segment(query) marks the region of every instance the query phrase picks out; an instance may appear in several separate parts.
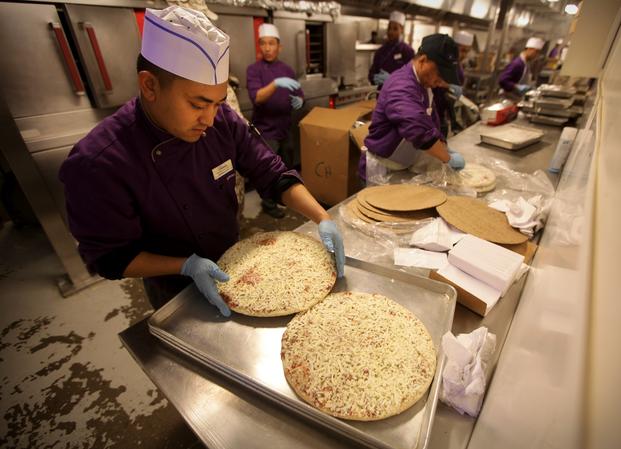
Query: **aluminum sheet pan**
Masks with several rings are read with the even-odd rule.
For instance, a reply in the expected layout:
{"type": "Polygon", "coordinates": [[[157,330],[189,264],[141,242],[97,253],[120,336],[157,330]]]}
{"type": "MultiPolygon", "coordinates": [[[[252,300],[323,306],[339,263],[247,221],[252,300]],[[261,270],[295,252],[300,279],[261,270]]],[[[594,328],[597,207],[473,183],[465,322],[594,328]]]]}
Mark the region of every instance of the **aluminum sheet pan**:
{"type": "Polygon", "coordinates": [[[351,290],[382,294],[400,303],[418,316],[430,332],[438,354],[436,374],[427,394],[412,407],[399,415],[375,422],[363,422],[343,420],[328,415],[300,400],[289,386],[284,376],[280,355],[282,335],[291,316],[271,318],[256,318],[235,314],[229,319],[223,319],[192,285],[151,316],[149,323],[150,332],[171,347],[256,393],[266,397],[307,419],[368,447],[386,449],[421,449],[427,447],[438,397],[444,358],[440,343],[442,335],[451,329],[456,299],[456,291],[447,284],[369,263],[346,258],[345,278],[337,281],[333,292],[351,290]]]}
{"type": "Polygon", "coordinates": [[[481,142],[494,145],[511,150],[517,150],[537,142],[543,138],[544,134],[541,130],[533,128],[511,125],[504,125],[496,128],[482,128],[480,132],[481,142]]]}

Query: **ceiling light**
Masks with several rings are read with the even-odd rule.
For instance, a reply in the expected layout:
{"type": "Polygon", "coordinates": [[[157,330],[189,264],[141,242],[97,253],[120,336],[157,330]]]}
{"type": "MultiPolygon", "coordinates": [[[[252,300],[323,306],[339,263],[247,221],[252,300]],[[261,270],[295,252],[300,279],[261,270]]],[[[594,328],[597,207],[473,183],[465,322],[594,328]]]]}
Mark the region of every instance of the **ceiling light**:
{"type": "Polygon", "coordinates": [[[570,15],[576,15],[579,9],[577,5],[575,4],[567,4],[564,9],[565,13],[569,14],[570,15]]]}

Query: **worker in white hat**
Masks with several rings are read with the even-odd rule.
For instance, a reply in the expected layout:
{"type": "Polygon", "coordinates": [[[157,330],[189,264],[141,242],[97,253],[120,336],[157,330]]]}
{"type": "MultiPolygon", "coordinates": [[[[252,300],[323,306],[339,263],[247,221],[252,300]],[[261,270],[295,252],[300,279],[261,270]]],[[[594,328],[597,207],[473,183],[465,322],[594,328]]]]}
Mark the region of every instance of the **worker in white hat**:
{"type": "Polygon", "coordinates": [[[215,281],[226,282],[229,276],[220,270],[215,261],[239,239],[235,190],[235,169],[250,180],[261,196],[280,201],[319,224],[319,234],[326,247],[336,253],[338,275],[342,275],[344,258],[342,240],[336,225],[303,185],[297,172],[288,168],[226,103],[227,81],[229,74],[229,37],[211,23],[203,13],[172,5],[164,10],[146,10],[141,53],[137,62],[139,96],[129,101],[77,143],[61,167],[60,179],[64,183],[69,226],[79,245],[80,253],[90,269],[105,278],[142,277],[148,297],[154,308],[158,308],[192,282],[223,316],[230,316],[230,309],[218,292],[215,281]]]}
{"type": "Polygon", "coordinates": [[[369,71],[368,78],[370,83],[381,87],[391,73],[410,62],[414,56],[414,50],[402,40],[406,17],[402,12],[394,11],[390,14],[387,32],[387,41],[375,52],[372,65],[369,71]]]}
{"type": "Polygon", "coordinates": [[[528,90],[532,89],[530,75],[529,65],[531,61],[535,60],[540,53],[544,45],[544,41],[540,38],[536,37],[530,37],[527,42],[524,50],[515,58],[507,66],[502,72],[499,77],[499,84],[503,91],[511,96],[523,96],[528,90]]]}
{"type": "MultiPolygon", "coordinates": [[[[258,35],[261,59],[247,67],[247,87],[249,96],[253,104],[253,112],[252,121],[274,152],[280,155],[288,167],[293,166],[293,146],[290,132],[292,111],[302,108],[304,95],[299,82],[295,78],[295,72],[291,67],[279,59],[282,46],[278,29],[272,24],[264,23],[259,26],[258,35]]],[[[274,218],[282,218],[284,213],[271,198],[265,198],[262,202],[262,209],[274,218]]]]}

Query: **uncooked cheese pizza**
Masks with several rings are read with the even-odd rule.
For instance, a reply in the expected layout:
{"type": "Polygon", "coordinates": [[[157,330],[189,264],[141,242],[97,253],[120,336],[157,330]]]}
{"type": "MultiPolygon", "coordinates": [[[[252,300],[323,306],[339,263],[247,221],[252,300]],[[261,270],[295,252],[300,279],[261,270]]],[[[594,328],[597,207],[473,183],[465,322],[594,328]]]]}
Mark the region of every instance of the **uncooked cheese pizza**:
{"type": "Polygon", "coordinates": [[[321,243],[309,236],[293,232],[268,232],[258,233],[247,239],[239,241],[223,254],[218,263],[221,269],[229,275],[229,281],[217,284],[220,294],[231,309],[241,314],[253,316],[279,316],[293,314],[307,309],[324,298],[331,290],[336,280],[336,270],[334,260],[321,243]]]}
{"type": "Polygon", "coordinates": [[[382,295],[356,292],[341,292],[331,294],[307,311],[297,315],[291,320],[282,337],[281,355],[285,376],[293,390],[306,402],[332,416],[352,420],[369,421],[382,419],[401,413],[416,403],[426,392],[433,378],[436,364],[436,351],[431,337],[424,325],[416,316],[404,307],[382,295]]]}

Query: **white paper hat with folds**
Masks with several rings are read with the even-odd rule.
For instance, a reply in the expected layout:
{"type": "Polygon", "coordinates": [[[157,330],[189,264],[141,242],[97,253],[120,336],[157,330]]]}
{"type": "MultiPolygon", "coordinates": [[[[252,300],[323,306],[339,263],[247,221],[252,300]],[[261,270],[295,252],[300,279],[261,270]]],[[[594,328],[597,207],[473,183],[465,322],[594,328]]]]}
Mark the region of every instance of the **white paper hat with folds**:
{"type": "Polygon", "coordinates": [[[204,84],[211,85],[220,84],[228,80],[229,72],[229,36],[219,29],[201,12],[177,6],[171,6],[162,10],[146,9],[141,53],[147,60],[159,67],[181,77],[204,84]]]}
{"type": "Polygon", "coordinates": [[[392,11],[389,17],[389,21],[395,22],[400,24],[401,26],[405,26],[406,17],[404,13],[397,11],[392,11]]]}
{"type": "Polygon", "coordinates": [[[280,39],[279,32],[276,26],[272,24],[264,23],[259,26],[259,38],[266,37],[274,37],[278,39],[280,39]]]}
{"type": "Polygon", "coordinates": [[[540,50],[543,48],[545,42],[540,38],[534,37],[530,37],[532,38],[529,38],[525,47],[526,48],[531,48],[535,49],[540,50]]]}
{"type": "Polygon", "coordinates": [[[454,41],[459,45],[468,46],[472,46],[474,38],[473,34],[470,33],[465,31],[460,31],[456,33],[454,37],[454,41]]]}

